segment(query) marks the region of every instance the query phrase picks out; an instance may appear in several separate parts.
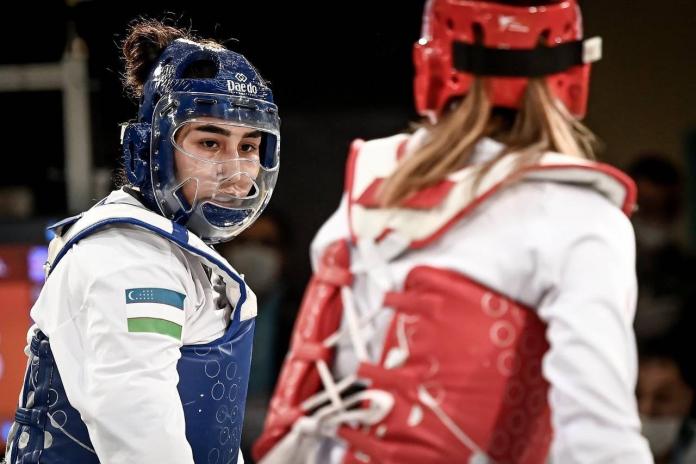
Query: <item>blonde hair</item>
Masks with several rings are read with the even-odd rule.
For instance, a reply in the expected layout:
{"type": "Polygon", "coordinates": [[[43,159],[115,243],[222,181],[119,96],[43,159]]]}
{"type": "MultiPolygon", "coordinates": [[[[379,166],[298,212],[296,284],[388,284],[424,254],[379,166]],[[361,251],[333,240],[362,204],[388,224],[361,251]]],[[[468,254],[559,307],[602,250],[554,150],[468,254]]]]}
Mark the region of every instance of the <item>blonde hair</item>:
{"type": "Polygon", "coordinates": [[[412,194],[440,182],[449,174],[470,164],[475,145],[484,137],[492,137],[505,144],[506,148],[493,159],[480,166],[474,188],[491,167],[504,156],[513,152],[518,154],[516,173],[524,167],[537,163],[545,152],[551,151],[587,159],[594,159],[596,142],[594,134],[568,112],[564,105],[553,96],[544,78],[530,79],[520,108],[517,112],[512,125],[503,118],[496,115],[487,89],[488,81],[484,78],[476,78],[466,97],[458,105],[435,123],[421,123],[428,131],[427,141],[401,162],[395,172],[387,179],[380,192],[380,203],[386,207],[398,206],[412,194]]]}

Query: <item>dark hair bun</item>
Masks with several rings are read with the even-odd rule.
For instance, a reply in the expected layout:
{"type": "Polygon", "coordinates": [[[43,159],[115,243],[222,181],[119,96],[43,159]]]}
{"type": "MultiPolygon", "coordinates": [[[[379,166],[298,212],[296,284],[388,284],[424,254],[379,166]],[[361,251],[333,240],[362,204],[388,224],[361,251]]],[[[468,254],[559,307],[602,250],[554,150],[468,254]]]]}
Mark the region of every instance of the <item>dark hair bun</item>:
{"type": "Polygon", "coordinates": [[[123,77],[125,89],[135,97],[141,97],[143,86],[154,64],[164,49],[175,40],[181,38],[192,39],[188,32],[172,26],[167,25],[157,20],[139,20],[130,26],[127,38],[123,42],[123,57],[125,64],[125,69],[123,77]]]}

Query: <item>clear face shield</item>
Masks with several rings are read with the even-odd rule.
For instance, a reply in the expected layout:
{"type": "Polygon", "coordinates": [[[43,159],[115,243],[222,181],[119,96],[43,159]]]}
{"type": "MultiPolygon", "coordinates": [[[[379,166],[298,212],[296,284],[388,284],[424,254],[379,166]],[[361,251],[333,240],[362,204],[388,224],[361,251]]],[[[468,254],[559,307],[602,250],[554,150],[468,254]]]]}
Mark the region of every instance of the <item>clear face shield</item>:
{"type": "Polygon", "coordinates": [[[198,93],[174,93],[160,100],[154,113],[151,158],[152,184],[156,199],[164,216],[183,222],[204,240],[213,243],[229,240],[251,224],[268,203],[277,179],[279,164],[279,120],[276,106],[268,102],[244,97],[198,93]]]}

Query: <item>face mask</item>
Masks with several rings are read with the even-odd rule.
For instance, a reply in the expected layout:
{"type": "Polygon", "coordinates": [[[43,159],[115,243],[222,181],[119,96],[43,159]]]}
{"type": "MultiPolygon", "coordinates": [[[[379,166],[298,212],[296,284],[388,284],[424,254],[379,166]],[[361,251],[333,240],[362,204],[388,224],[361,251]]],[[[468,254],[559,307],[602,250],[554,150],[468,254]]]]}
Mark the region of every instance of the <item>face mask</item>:
{"type": "Polygon", "coordinates": [[[648,441],[652,452],[655,457],[661,457],[668,453],[675,443],[677,439],[683,420],[681,417],[668,417],[654,418],[645,416],[641,416],[642,428],[642,433],[648,441]]]}
{"type": "Polygon", "coordinates": [[[233,247],[226,256],[234,268],[244,275],[244,279],[249,286],[255,293],[260,294],[266,293],[271,289],[278,279],[280,275],[282,258],[279,251],[271,247],[257,243],[251,242],[247,242],[233,247]]]}

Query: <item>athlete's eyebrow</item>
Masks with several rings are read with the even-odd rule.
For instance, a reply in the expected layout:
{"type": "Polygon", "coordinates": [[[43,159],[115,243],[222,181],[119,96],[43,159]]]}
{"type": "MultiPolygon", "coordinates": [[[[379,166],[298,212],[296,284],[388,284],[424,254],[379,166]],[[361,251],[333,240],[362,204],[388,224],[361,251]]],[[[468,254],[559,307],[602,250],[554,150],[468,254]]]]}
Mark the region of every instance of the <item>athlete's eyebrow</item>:
{"type": "Polygon", "coordinates": [[[219,134],[225,136],[230,136],[231,132],[228,130],[218,126],[211,124],[205,124],[207,125],[198,126],[193,130],[212,133],[219,134]]]}

